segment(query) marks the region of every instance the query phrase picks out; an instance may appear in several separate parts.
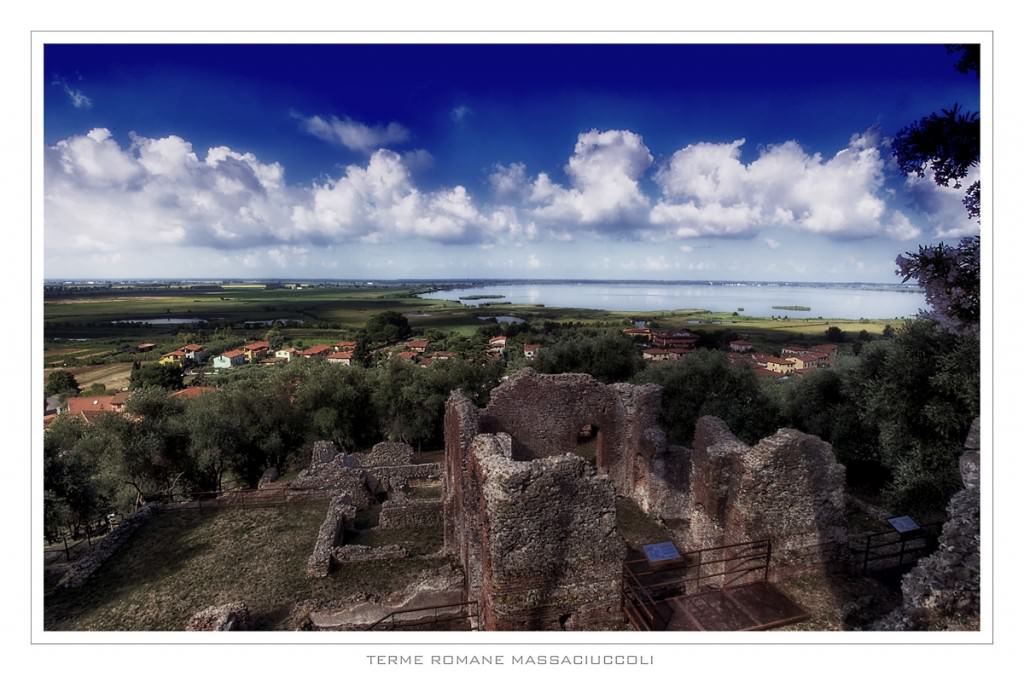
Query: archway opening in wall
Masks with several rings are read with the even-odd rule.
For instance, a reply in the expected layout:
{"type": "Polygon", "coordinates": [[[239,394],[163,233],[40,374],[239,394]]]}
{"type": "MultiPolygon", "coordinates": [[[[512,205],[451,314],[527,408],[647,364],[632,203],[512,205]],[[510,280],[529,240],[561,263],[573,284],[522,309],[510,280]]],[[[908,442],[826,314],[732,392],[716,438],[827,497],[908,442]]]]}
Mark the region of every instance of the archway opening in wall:
{"type": "Polygon", "coordinates": [[[601,452],[602,437],[600,428],[595,424],[591,423],[582,425],[577,433],[576,444],[573,452],[586,460],[595,468],[599,468],[599,459],[601,452]]]}

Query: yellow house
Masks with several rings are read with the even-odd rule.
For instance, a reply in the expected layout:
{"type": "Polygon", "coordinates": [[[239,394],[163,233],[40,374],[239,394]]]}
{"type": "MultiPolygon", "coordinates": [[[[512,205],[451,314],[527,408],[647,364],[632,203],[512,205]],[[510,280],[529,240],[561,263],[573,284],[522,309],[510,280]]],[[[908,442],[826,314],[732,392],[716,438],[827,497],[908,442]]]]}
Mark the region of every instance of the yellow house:
{"type": "Polygon", "coordinates": [[[159,361],[160,364],[181,364],[186,357],[185,351],[179,349],[162,356],[159,361]]]}
{"type": "Polygon", "coordinates": [[[784,374],[792,372],[796,369],[795,365],[789,360],[773,357],[765,357],[765,368],[771,372],[774,372],[784,374]]]}

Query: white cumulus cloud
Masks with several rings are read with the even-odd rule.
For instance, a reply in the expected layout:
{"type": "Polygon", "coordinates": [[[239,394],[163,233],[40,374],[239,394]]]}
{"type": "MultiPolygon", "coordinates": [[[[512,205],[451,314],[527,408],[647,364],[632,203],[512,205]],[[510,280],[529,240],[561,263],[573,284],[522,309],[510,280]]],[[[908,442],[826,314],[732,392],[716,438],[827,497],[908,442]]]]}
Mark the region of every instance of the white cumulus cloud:
{"type": "Polygon", "coordinates": [[[751,236],[767,226],[784,226],[812,233],[840,237],[888,235],[903,239],[913,227],[903,214],[889,214],[884,196],[885,162],[877,130],[852,136],[847,147],[830,157],[808,153],[795,141],[764,147],[754,161],[743,163],[741,156],[744,139],[726,143],[696,143],[677,150],[654,177],[663,194],[650,213],[651,223],[665,227],[670,235],[681,237],[716,236],[751,236]]]}
{"type": "Polygon", "coordinates": [[[355,151],[369,153],[379,148],[400,144],[408,140],[410,136],[409,130],[400,124],[393,121],[386,124],[368,125],[348,117],[339,117],[332,115],[324,117],[317,115],[307,117],[296,114],[304,130],[322,140],[338,144],[355,151]]]}
{"type": "Polygon", "coordinates": [[[532,206],[530,213],[536,219],[545,222],[591,227],[597,229],[627,226],[643,220],[649,204],[638,182],[654,159],[639,134],[626,130],[591,131],[579,134],[574,152],[564,169],[571,183],[568,187],[555,183],[547,173],[539,173],[530,186],[528,201],[532,206]]]}

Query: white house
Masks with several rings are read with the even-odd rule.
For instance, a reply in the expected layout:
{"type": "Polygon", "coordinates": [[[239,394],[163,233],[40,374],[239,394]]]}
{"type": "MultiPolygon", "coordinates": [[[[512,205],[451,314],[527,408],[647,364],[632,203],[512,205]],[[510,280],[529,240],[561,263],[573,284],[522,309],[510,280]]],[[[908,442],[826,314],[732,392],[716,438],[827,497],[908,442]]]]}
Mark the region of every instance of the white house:
{"type": "Polygon", "coordinates": [[[213,360],[213,365],[215,369],[229,368],[242,365],[246,363],[246,359],[245,352],[241,350],[231,350],[215,357],[213,360]]]}

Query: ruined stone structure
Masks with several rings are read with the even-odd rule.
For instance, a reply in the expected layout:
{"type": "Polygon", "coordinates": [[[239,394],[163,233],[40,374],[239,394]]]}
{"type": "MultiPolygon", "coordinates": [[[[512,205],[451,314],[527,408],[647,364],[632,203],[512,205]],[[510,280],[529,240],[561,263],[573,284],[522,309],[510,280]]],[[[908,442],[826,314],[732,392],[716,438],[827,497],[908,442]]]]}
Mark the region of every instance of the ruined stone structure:
{"type": "Polygon", "coordinates": [[[836,461],[832,447],[817,437],[791,429],[782,429],[751,447],[738,440],[721,419],[708,416],[697,421],[692,459],[690,526],[690,546],[702,548],[762,539],[771,539],[773,570],[778,575],[786,575],[810,565],[842,561],[846,556],[847,526],[845,511],[845,468],[836,461]]]}
{"type": "Polygon", "coordinates": [[[360,458],[360,465],[364,467],[393,466],[412,464],[414,449],[406,443],[388,442],[381,442],[374,445],[371,450],[360,458]]]}
{"type": "Polygon", "coordinates": [[[343,540],[344,531],[351,528],[357,512],[350,496],[346,494],[334,497],[329,504],[325,518],[320,527],[313,551],[307,563],[307,574],[312,577],[327,577],[330,571],[332,559],[335,549],[343,540]]]}
{"type": "Polygon", "coordinates": [[[773,571],[783,575],[845,555],[844,467],[837,462],[830,445],[813,436],[787,428],[751,447],[737,440],[722,421],[708,416],[699,421],[693,449],[669,445],[659,422],[661,388],[655,385],[604,384],[582,374],[539,375],[524,368],[492,392],[489,406],[480,410],[459,391],[449,396],[445,417],[444,526],[446,550],[458,558],[466,571],[466,600],[478,600],[481,629],[600,629],[621,627],[621,578],[626,549],[616,529],[615,495],[630,498],[652,516],[678,524],[674,530],[681,544],[694,549],[768,538],[773,544],[773,571]],[[591,462],[577,449],[580,438],[596,436],[591,462]]]}
{"type": "Polygon", "coordinates": [[[222,605],[209,607],[193,615],[188,621],[185,628],[186,631],[240,631],[249,630],[251,622],[247,606],[241,602],[235,602],[222,605]]]}
{"type": "Polygon", "coordinates": [[[58,583],[56,588],[73,588],[81,586],[100,566],[122,547],[137,530],[147,523],[160,508],[158,504],[152,503],[145,506],[126,518],[119,526],[115,528],[72,565],[58,583]]]}
{"type": "Polygon", "coordinates": [[[518,459],[507,433],[476,435],[464,453],[466,472],[460,476],[463,497],[468,492],[477,498],[473,511],[455,509],[459,523],[453,528],[451,546],[460,551],[471,596],[479,599],[479,625],[485,630],[601,630],[621,627],[621,578],[625,547],[615,528],[615,495],[612,483],[581,458],[565,454],[534,459],[518,459]]]}
{"type": "Polygon", "coordinates": [[[512,438],[514,455],[521,460],[535,459],[574,451],[582,428],[588,427],[596,436],[596,467],[613,481],[617,493],[630,496],[648,512],[658,515],[676,513],[685,508],[689,457],[685,448],[669,446],[664,432],[657,420],[661,403],[661,389],[658,385],[603,384],[586,374],[537,375],[532,369],[522,369],[493,391],[489,405],[480,413],[479,430],[486,433],[507,432],[512,438]]]}

